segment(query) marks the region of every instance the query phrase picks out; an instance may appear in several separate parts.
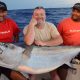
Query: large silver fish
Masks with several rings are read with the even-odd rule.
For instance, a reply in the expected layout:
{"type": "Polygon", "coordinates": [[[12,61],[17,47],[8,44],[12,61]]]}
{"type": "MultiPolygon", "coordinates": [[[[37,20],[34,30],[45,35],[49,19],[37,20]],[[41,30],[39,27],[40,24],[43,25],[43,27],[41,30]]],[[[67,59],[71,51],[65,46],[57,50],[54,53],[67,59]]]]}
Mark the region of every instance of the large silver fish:
{"type": "Polygon", "coordinates": [[[70,66],[70,63],[71,59],[75,57],[80,51],[80,47],[64,46],[48,47],[40,47],[36,46],[26,47],[24,50],[24,48],[8,43],[10,44],[5,43],[7,44],[0,44],[0,66],[2,66],[16,70],[26,72],[26,73],[37,74],[45,73],[53,70],[64,64],[66,64],[70,66]]]}

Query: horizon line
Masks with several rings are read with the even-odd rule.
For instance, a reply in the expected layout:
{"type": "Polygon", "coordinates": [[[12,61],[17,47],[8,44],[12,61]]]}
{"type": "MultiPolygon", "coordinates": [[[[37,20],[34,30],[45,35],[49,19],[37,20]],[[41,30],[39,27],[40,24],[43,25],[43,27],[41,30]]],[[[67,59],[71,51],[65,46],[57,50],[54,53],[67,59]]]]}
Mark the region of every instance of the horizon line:
{"type": "MultiPolygon", "coordinates": [[[[16,8],[18,9],[7,9],[10,10],[20,10],[25,9],[29,9],[33,10],[35,8],[20,8],[22,9],[16,8]]],[[[61,8],[72,8],[70,7],[53,7],[54,9],[61,8]]],[[[51,8],[47,8],[43,7],[46,9],[52,9],[52,6],[51,8]]]]}

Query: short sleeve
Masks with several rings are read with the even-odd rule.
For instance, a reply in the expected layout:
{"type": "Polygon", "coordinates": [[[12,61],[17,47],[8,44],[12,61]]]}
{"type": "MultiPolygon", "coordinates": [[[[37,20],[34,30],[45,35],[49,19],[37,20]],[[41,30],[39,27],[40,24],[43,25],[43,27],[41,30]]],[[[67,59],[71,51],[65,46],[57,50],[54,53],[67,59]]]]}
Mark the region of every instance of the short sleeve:
{"type": "Polygon", "coordinates": [[[51,23],[50,26],[51,30],[50,28],[51,36],[54,38],[59,35],[60,35],[55,25],[51,23]]]}

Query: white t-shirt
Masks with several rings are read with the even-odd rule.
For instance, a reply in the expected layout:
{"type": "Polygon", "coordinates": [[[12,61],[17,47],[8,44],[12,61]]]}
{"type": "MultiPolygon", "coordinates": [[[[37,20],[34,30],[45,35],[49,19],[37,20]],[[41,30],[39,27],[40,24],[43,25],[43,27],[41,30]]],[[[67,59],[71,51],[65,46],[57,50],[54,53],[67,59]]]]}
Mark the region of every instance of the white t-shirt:
{"type": "MultiPolygon", "coordinates": [[[[49,41],[52,37],[53,39],[58,35],[60,35],[57,29],[54,24],[47,22],[46,21],[44,28],[43,29],[39,29],[35,26],[34,28],[35,32],[35,40],[45,41],[49,41]]],[[[27,34],[27,30],[28,26],[27,26],[25,27],[24,28],[23,33],[24,35],[27,34]]]]}

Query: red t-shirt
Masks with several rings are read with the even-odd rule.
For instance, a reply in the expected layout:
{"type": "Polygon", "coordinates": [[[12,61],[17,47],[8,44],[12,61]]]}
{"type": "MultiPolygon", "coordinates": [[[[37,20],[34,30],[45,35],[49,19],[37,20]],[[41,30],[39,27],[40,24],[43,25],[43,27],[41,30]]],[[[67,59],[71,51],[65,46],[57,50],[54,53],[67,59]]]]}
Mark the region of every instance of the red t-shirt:
{"type": "Polygon", "coordinates": [[[0,42],[13,42],[13,37],[19,34],[20,30],[17,25],[12,19],[7,18],[2,22],[0,22],[0,42]]]}
{"type": "Polygon", "coordinates": [[[63,39],[63,44],[66,45],[76,46],[80,46],[80,22],[76,22],[71,19],[72,18],[68,18],[63,20],[59,23],[58,28],[58,30],[60,33],[63,39]]]}

